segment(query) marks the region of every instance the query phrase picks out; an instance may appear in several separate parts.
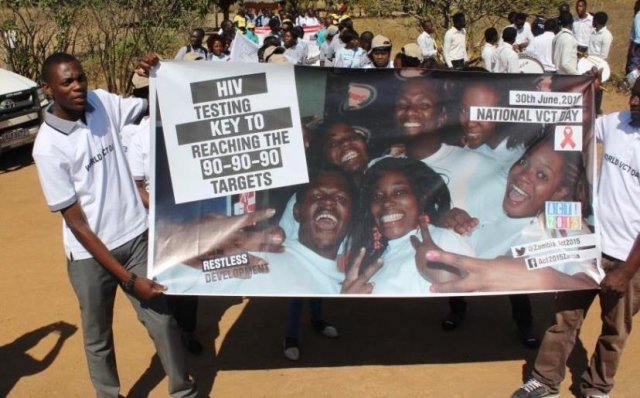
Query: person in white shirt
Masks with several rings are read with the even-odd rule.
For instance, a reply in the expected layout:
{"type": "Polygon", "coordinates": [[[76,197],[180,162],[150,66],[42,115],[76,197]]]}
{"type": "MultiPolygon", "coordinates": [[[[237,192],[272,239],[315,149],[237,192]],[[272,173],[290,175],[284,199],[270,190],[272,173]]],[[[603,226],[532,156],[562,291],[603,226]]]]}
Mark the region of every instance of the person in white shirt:
{"type": "Polygon", "coordinates": [[[534,38],[531,28],[531,26],[526,20],[528,16],[526,13],[518,12],[515,17],[513,27],[516,29],[517,33],[514,43],[517,47],[518,51],[525,50],[534,38]]]}
{"type": "MultiPolygon", "coordinates": [[[[608,19],[608,15],[604,12],[598,12],[594,15],[593,22],[594,31],[589,44],[588,55],[591,56],[596,56],[606,60],[609,54],[613,38],[611,33],[606,26],[608,19]]],[[[602,115],[602,111],[601,107],[603,99],[603,90],[599,86],[595,92],[596,115],[602,115]]]]}
{"type": "Polygon", "coordinates": [[[297,29],[292,29],[284,32],[283,39],[285,50],[285,56],[295,61],[295,64],[300,65],[305,65],[306,61],[308,57],[308,46],[302,43],[300,37],[297,36],[297,29]]]}
{"type": "Polygon", "coordinates": [[[69,278],[79,302],[86,355],[91,379],[98,397],[119,397],[120,385],[117,371],[112,326],[114,301],[118,285],[122,286],[138,317],[152,338],[169,379],[169,392],[172,397],[196,397],[198,393],[188,374],[185,352],[180,341],[180,330],[170,314],[163,292],[167,288],[146,277],[148,242],[146,213],[139,198],[122,149],[118,133],[124,126],[137,120],[147,107],[146,101],[135,98],[126,99],[102,90],[88,91],[87,77],[79,61],[70,54],[56,52],[44,60],[41,76],[44,92],[54,100],[45,110],[45,120],[40,129],[32,151],[45,197],[51,211],[60,212],[63,219],[63,237],[69,278]]]}
{"type": "Polygon", "coordinates": [[[351,68],[359,68],[363,63],[363,58],[367,56],[365,52],[359,46],[359,35],[354,31],[350,29],[346,29],[341,32],[340,39],[346,46],[337,51],[334,62],[334,67],[351,68]]]}
{"type": "Polygon", "coordinates": [[[484,34],[485,42],[481,55],[483,61],[483,65],[486,70],[490,72],[494,70],[497,62],[497,50],[496,45],[499,41],[498,32],[496,28],[492,27],[485,30],[484,34]]]}
{"type": "Polygon", "coordinates": [[[527,48],[526,51],[534,56],[537,60],[541,62],[546,73],[556,73],[556,68],[553,62],[553,40],[558,27],[558,23],[556,18],[549,18],[544,23],[544,33],[534,38],[527,48]]]}
{"type": "Polygon", "coordinates": [[[587,0],[578,0],[576,3],[576,10],[577,14],[574,18],[574,22],[572,28],[574,36],[577,42],[577,50],[582,53],[587,53],[589,46],[590,39],[594,29],[593,24],[593,16],[587,12],[587,0]]]}
{"type": "Polygon", "coordinates": [[[557,33],[552,42],[553,52],[553,62],[556,67],[558,74],[578,75],[577,64],[577,42],[572,33],[573,17],[570,13],[562,13],[559,19],[559,22],[561,26],[561,30],[557,33]]]}
{"type": "Polygon", "coordinates": [[[393,63],[390,56],[392,51],[392,45],[391,41],[387,38],[381,35],[378,35],[373,38],[370,51],[369,52],[369,59],[372,61],[367,65],[363,67],[366,69],[379,68],[393,68],[393,63]]]}
{"type": "Polygon", "coordinates": [[[498,48],[496,52],[496,62],[494,70],[491,72],[498,73],[519,73],[519,58],[514,48],[515,39],[517,34],[516,29],[512,27],[508,27],[504,29],[502,36],[503,42],[498,48]]]}
{"type": "Polygon", "coordinates": [[[420,47],[424,59],[430,59],[435,60],[438,54],[438,53],[442,52],[442,48],[436,45],[434,36],[435,32],[435,28],[433,23],[431,19],[427,19],[423,21],[422,26],[423,32],[419,35],[417,39],[417,43],[420,47]]]}
{"type": "Polygon", "coordinates": [[[324,42],[320,46],[320,50],[319,61],[321,67],[328,67],[333,66],[334,56],[335,58],[335,53],[332,47],[331,48],[331,43],[334,38],[339,32],[338,27],[332,25],[327,28],[325,34],[325,38],[324,42]]]}
{"type": "Polygon", "coordinates": [[[593,18],[593,24],[594,30],[589,41],[588,54],[602,58],[603,60],[607,60],[610,52],[613,37],[610,31],[606,26],[608,19],[608,15],[604,12],[597,12],[593,18]]]}
{"type": "Polygon", "coordinates": [[[492,159],[500,165],[505,177],[511,167],[521,156],[525,151],[527,143],[531,142],[540,132],[541,126],[534,124],[520,124],[502,123],[487,121],[471,121],[470,116],[470,107],[508,107],[508,93],[502,93],[497,82],[475,80],[464,87],[460,107],[459,122],[464,134],[463,141],[466,147],[476,151],[492,159]]]}
{"type": "Polygon", "coordinates": [[[202,45],[205,35],[204,30],[200,28],[195,28],[190,36],[190,43],[185,46],[181,47],[177,53],[174,59],[177,60],[182,60],[187,53],[194,52],[202,54],[205,59],[208,55],[208,50],[202,45]]]}
{"type": "Polygon", "coordinates": [[[466,45],[466,19],[463,13],[457,13],[453,15],[453,22],[454,26],[448,30],[445,34],[443,46],[443,56],[446,64],[449,68],[462,69],[468,60],[468,55],[466,45]]]}
{"type": "Polygon", "coordinates": [[[575,292],[561,292],[556,296],[555,315],[556,323],[547,330],[534,365],[531,378],[511,396],[526,398],[551,396],[558,393],[559,387],[565,376],[566,363],[573,349],[585,316],[597,295],[599,299],[602,327],[588,367],[581,376],[580,395],[587,397],[608,397],[614,386],[614,377],[620,365],[623,352],[630,335],[634,316],[640,309],[640,236],[640,207],[637,199],[640,194],[639,163],[636,155],[640,149],[640,79],[635,82],[630,96],[629,111],[616,112],[597,119],[595,125],[596,139],[603,144],[603,161],[601,165],[598,192],[599,203],[596,216],[599,221],[599,229],[601,237],[602,261],[605,276],[600,285],[600,289],[575,292]]]}
{"type": "MultiPolygon", "coordinates": [[[[417,159],[387,157],[380,160],[368,169],[361,184],[359,205],[354,220],[358,220],[358,228],[354,228],[347,242],[350,255],[349,264],[353,264],[363,247],[366,254],[360,270],[361,272],[378,263],[379,259],[383,260],[382,268],[376,272],[370,280],[374,285],[372,295],[405,296],[427,295],[432,281],[439,280],[440,272],[430,270],[423,263],[419,272],[416,262],[416,246],[419,242],[421,219],[436,220],[450,208],[450,196],[443,177],[417,159]]],[[[460,236],[450,231],[430,224],[423,229],[424,249],[447,248],[455,252],[467,255],[474,255],[460,236]]]]}

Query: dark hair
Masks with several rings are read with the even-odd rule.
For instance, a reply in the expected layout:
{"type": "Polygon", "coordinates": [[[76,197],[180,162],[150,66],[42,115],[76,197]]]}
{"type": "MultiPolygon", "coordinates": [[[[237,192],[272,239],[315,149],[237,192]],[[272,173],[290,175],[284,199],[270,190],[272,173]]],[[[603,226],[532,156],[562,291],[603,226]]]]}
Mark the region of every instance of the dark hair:
{"type": "Polygon", "coordinates": [[[46,83],[50,83],[50,77],[51,69],[56,66],[63,63],[69,63],[76,62],[80,64],[80,61],[74,56],[70,54],[62,52],[56,52],[47,57],[43,63],[40,76],[41,81],[46,83]]]}
{"type": "Polygon", "coordinates": [[[265,49],[270,46],[275,46],[277,47],[281,45],[280,39],[278,37],[274,36],[269,36],[265,38],[263,42],[263,46],[265,49]]]}
{"type": "Polygon", "coordinates": [[[387,157],[380,160],[367,170],[361,183],[359,198],[354,219],[358,223],[352,223],[348,237],[347,244],[349,252],[349,259],[348,264],[352,264],[362,247],[366,248],[366,255],[360,270],[362,272],[382,256],[388,245],[388,240],[383,236],[380,240],[382,249],[374,249],[372,235],[376,222],[371,212],[371,201],[374,195],[375,186],[378,180],[387,172],[393,171],[402,173],[408,179],[411,190],[416,199],[420,214],[429,216],[430,220],[434,222],[450,209],[451,203],[450,193],[442,176],[421,161],[415,159],[387,157]]]}
{"type": "Polygon", "coordinates": [[[353,22],[351,19],[347,18],[348,19],[344,19],[338,23],[338,26],[339,30],[346,29],[353,29],[353,22]]]}
{"type": "Polygon", "coordinates": [[[281,26],[282,26],[282,30],[285,31],[292,30],[294,27],[293,23],[289,21],[284,21],[286,22],[283,22],[281,26]]]}
{"type": "Polygon", "coordinates": [[[512,22],[516,17],[518,13],[519,12],[514,11],[510,11],[507,17],[507,20],[510,22],[512,22]]]}
{"type": "Polygon", "coordinates": [[[406,55],[402,50],[396,55],[396,57],[400,56],[401,67],[409,67],[416,68],[421,67],[422,64],[419,58],[414,57],[406,55]]]}
{"type": "Polygon", "coordinates": [[[498,41],[498,32],[496,28],[494,27],[490,27],[485,30],[484,35],[485,41],[489,43],[494,43],[498,41]]]}
{"type": "Polygon", "coordinates": [[[576,5],[579,3],[584,3],[585,6],[587,6],[587,1],[585,0],[578,0],[576,1],[576,5]]]}
{"type": "Polygon", "coordinates": [[[525,20],[529,17],[528,16],[527,14],[522,12],[518,12],[515,17],[516,20],[525,20]]]}
{"type": "Polygon", "coordinates": [[[502,38],[504,42],[509,43],[513,43],[515,40],[517,36],[517,30],[513,27],[507,27],[503,30],[502,34],[502,38]]]}
{"type": "Polygon", "coordinates": [[[358,39],[359,39],[359,35],[358,34],[355,30],[350,29],[346,29],[340,34],[340,38],[343,43],[348,44],[351,40],[358,39]]]}
{"type": "Polygon", "coordinates": [[[374,36],[372,32],[368,31],[367,31],[360,33],[360,40],[362,41],[366,41],[370,42],[372,41],[374,36]]]}
{"type": "Polygon", "coordinates": [[[553,32],[555,33],[558,29],[558,20],[554,18],[548,18],[544,23],[544,30],[546,31],[553,32]]]}
{"type": "Polygon", "coordinates": [[[595,22],[599,24],[604,26],[607,24],[608,20],[608,14],[604,12],[600,11],[601,12],[596,12],[593,18],[595,22]]]}
{"type": "Polygon", "coordinates": [[[205,33],[203,29],[201,28],[196,28],[192,31],[194,32],[198,32],[203,38],[205,35],[205,33]]]}
{"type": "Polygon", "coordinates": [[[304,30],[303,28],[299,26],[295,26],[291,31],[298,40],[304,36],[304,30]]]}
{"type": "Polygon", "coordinates": [[[272,30],[274,30],[280,27],[280,23],[279,19],[275,18],[270,18],[268,24],[269,28],[272,30]]]}
{"type": "Polygon", "coordinates": [[[452,19],[455,25],[456,24],[463,23],[461,22],[465,19],[465,15],[461,12],[457,12],[459,13],[454,14],[452,18],[452,19]]]}
{"type": "Polygon", "coordinates": [[[343,119],[339,120],[331,119],[333,120],[325,120],[313,130],[310,140],[309,149],[307,156],[309,168],[313,168],[317,166],[321,166],[329,163],[325,158],[325,147],[329,136],[328,132],[333,126],[342,124],[348,126],[361,137],[366,146],[367,142],[365,137],[357,132],[355,128],[349,123],[343,119]]]}
{"type": "Polygon", "coordinates": [[[206,45],[209,50],[212,51],[214,43],[217,41],[221,42],[224,47],[224,40],[219,34],[215,33],[208,36],[206,41],[206,45]]]}
{"type": "Polygon", "coordinates": [[[431,19],[425,19],[422,23],[422,25],[421,25],[424,30],[425,28],[428,24],[433,25],[433,23],[431,19]]]}
{"type": "Polygon", "coordinates": [[[567,12],[564,12],[560,14],[559,18],[559,22],[560,26],[565,27],[569,25],[573,24],[573,17],[571,13],[567,12]]]}

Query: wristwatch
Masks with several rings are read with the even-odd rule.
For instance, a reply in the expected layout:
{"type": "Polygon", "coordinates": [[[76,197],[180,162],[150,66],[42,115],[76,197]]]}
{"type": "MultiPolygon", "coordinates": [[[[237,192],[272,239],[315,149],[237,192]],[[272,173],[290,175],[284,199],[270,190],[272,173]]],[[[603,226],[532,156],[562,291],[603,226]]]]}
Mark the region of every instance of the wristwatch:
{"type": "Polygon", "coordinates": [[[131,274],[130,278],[126,281],[122,283],[122,286],[125,291],[129,291],[129,292],[133,291],[133,290],[137,276],[135,273],[131,273],[131,274]]]}

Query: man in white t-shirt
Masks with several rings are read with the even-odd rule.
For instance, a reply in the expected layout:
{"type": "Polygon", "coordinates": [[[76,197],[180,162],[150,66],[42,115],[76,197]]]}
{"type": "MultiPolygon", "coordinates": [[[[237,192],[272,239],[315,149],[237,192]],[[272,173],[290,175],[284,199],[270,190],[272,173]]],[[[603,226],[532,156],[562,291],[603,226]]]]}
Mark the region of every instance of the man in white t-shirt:
{"type": "Polygon", "coordinates": [[[498,48],[496,54],[497,60],[493,72],[496,73],[519,73],[519,59],[518,55],[513,48],[515,43],[515,39],[517,34],[516,29],[512,27],[508,27],[504,29],[502,36],[503,42],[498,48]]]}
{"type": "Polygon", "coordinates": [[[490,72],[493,71],[497,62],[497,50],[496,46],[499,40],[497,28],[491,27],[485,30],[484,34],[485,42],[481,55],[483,61],[483,65],[486,70],[490,72]]]}
{"type": "Polygon", "coordinates": [[[561,29],[555,36],[552,42],[552,58],[558,74],[576,75],[578,74],[577,65],[577,42],[572,32],[573,18],[570,13],[562,13],[559,18],[559,22],[561,29]]]}
{"type": "Polygon", "coordinates": [[[121,285],[141,321],[152,338],[169,378],[169,394],[174,397],[195,397],[198,391],[188,376],[185,352],[180,341],[180,332],[168,309],[163,295],[164,287],[145,277],[147,261],[147,217],[143,206],[137,195],[121,145],[118,133],[124,126],[135,121],[147,107],[146,101],[139,99],[126,99],[101,90],[87,91],[87,78],[79,61],[70,54],[56,53],[45,59],[42,70],[43,89],[54,101],[45,111],[45,122],[41,127],[33,149],[33,155],[45,197],[51,211],[60,211],[63,218],[63,238],[68,267],[69,278],[80,303],[85,348],[90,376],[98,397],[119,397],[120,385],[116,368],[112,326],[112,314],[117,285],[121,285]]]}
{"type": "Polygon", "coordinates": [[[635,82],[631,93],[630,110],[614,113],[597,119],[595,125],[596,137],[603,145],[603,157],[599,181],[597,218],[599,222],[601,236],[602,264],[605,274],[600,290],[569,291],[558,294],[556,300],[556,323],[547,330],[533,368],[532,378],[513,394],[512,398],[537,398],[558,396],[559,387],[564,377],[567,360],[573,349],[578,332],[595,297],[599,297],[603,325],[588,369],[583,373],[580,388],[583,397],[607,397],[614,386],[614,377],[619,366],[625,343],[629,336],[634,316],[640,308],[640,207],[638,200],[640,193],[640,160],[637,155],[640,151],[640,79],[635,82]]]}
{"type": "Polygon", "coordinates": [[[468,55],[466,47],[466,19],[464,13],[456,13],[453,17],[453,27],[451,28],[445,33],[443,45],[443,56],[446,64],[449,68],[462,69],[468,60],[468,55]]]}
{"type": "Polygon", "coordinates": [[[417,39],[417,43],[421,49],[424,59],[428,59],[435,60],[438,54],[442,52],[442,48],[436,45],[434,36],[435,32],[435,28],[433,23],[430,19],[426,19],[422,24],[423,32],[419,35],[417,39]]]}
{"type": "Polygon", "coordinates": [[[587,0],[578,0],[576,3],[576,12],[577,14],[574,18],[573,27],[572,25],[573,34],[577,42],[578,51],[582,53],[587,53],[591,36],[593,32],[593,16],[587,12],[587,0]]]}
{"type": "MultiPolygon", "coordinates": [[[[611,33],[606,26],[608,19],[608,15],[604,12],[597,12],[593,18],[593,24],[594,30],[591,36],[588,49],[588,56],[596,56],[605,60],[607,59],[612,45],[613,37],[611,33]]],[[[603,90],[599,87],[595,92],[596,115],[602,115],[602,111],[601,106],[603,98],[603,90]]]]}
{"type": "Polygon", "coordinates": [[[534,56],[537,60],[541,62],[546,73],[556,73],[556,68],[553,62],[553,41],[558,25],[557,18],[548,18],[544,24],[544,33],[538,36],[533,38],[526,51],[534,56]]]}

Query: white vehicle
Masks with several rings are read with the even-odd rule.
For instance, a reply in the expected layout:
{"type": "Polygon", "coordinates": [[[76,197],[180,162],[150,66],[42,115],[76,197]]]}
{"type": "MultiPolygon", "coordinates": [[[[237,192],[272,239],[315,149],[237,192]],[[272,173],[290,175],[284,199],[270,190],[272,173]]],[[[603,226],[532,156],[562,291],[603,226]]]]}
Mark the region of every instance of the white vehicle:
{"type": "Polygon", "coordinates": [[[0,154],[6,150],[28,144],[34,141],[40,125],[43,119],[42,110],[48,103],[45,94],[36,82],[0,67],[0,154]]]}

